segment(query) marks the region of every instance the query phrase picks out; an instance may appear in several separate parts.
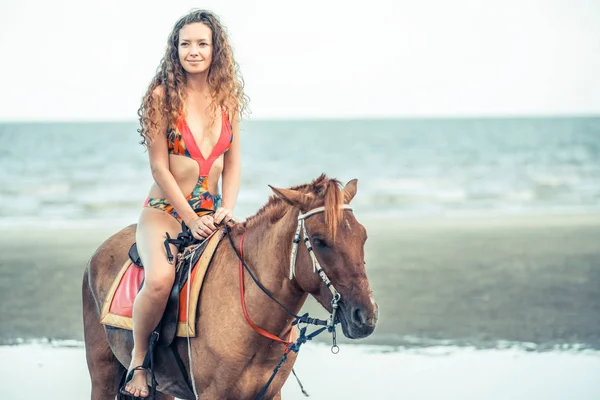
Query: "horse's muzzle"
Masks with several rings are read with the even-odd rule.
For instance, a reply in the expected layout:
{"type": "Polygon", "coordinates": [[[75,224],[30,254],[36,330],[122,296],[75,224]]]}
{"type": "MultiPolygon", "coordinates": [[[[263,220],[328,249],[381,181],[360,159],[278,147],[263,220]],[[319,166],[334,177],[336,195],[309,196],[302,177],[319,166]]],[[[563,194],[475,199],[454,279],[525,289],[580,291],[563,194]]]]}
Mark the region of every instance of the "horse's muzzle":
{"type": "Polygon", "coordinates": [[[342,301],[340,303],[340,313],[339,313],[342,330],[345,336],[351,339],[358,339],[366,337],[373,333],[378,319],[378,304],[373,300],[368,306],[357,304],[348,304],[342,301]]]}

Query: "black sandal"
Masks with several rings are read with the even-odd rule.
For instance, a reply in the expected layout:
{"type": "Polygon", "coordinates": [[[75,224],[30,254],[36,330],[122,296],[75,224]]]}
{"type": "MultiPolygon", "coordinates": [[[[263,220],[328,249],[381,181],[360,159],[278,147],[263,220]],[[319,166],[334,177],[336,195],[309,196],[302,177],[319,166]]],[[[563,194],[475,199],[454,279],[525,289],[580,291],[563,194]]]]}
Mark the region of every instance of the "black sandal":
{"type": "MultiPolygon", "coordinates": [[[[150,372],[148,368],[146,368],[142,365],[141,365],[134,368],[128,372],[124,382],[119,391],[121,395],[127,396],[136,399],[145,399],[150,398],[151,388],[148,384],[147,395],[145,396],[136,396],[125,389],[127,385],[133,378],[134,373],[139,370],[142,370],[148,373],[150,372]]],[[[143,392],[140,390],[140,394],[143,392]]],[[[146,380],[147,382],[147,375],[146,380]]]]}

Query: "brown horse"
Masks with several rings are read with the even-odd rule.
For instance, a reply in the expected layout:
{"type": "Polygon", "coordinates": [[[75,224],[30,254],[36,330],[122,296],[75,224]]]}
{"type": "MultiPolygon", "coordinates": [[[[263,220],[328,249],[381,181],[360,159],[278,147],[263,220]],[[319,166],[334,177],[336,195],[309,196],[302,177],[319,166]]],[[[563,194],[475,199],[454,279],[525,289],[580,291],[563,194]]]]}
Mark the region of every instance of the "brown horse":
{"type": "MultiPolygon", "coordinates": [[[[357,180],[351,180],[343,189],[338,181],[322,175],[311,183],[289,189],[272,188],[275,193],[258,213],[243,223],[236,224],[231,230],[231,237],[238,248],[243,234],[243,258],[257,279],[277,300],[294,313],[299,312],[309,293],[331,313],[333,293],[339,293],[338,317],[345,337],[354,339],[366,337],[374,331],[378,312],[365,271],[364,258],[365,229],[355,218],[349,204],[357,190],[357,180]],[[310,240],[306,246],[293,246],[296,229],[300,232],[301,221],[310,240]],[[297,255],[291,268],[290,255],[295,248],[297,255]],[[325,285],[328,277],[332,286],[325,285]],[[312,243],[313,251],[307,249],[312,243]]],[[[176,338],[175,343],[189,375],[191,354],[195,388],[201,399],[253,399],[258,395],[283,355],[285,346],[260,335],[250,327],[241,311],[239,261],[228,239],[224,238],[217,247],[199,299],[196,322],[196,337],[189,339],[190,349],[186,338],[176,338]]],[[[109,287],[128,256],[128,251],[135,239],[135,225],[131,225],[106,240],[93,255],[84,273],[83,288],[83,312],[86,354],[92,385],[92,400],[115,399],[125,366],[129,365],[133,342],[131,331],[115,328],[106,328],[99,323],[100,310],[109,287]]],[[[293,318],[263,292],[246,273],[244,279],[247,312],[255,324],[283,338],[291,332],[293,318]]],[[[158,400],[184,396],[171,368],[162,368],[159,362],[155,369],[158,383],[158,400]]],[[[263,398],[281,399],[280,392],[295,362],[295,353],[291,352],[263,398]]]]}

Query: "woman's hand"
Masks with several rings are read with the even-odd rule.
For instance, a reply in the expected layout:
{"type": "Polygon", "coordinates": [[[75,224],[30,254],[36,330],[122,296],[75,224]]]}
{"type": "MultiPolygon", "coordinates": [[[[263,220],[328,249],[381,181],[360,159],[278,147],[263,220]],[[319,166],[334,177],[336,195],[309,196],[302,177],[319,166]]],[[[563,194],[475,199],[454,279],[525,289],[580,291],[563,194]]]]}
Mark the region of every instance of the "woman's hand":
{"type": "Polygon", "coordinates": [[[192,220],[188,226],[194,237],[199,240],[205,239],[217,229],[214,223],[214,217],[211,215],[203,215],[192,220]]]}
{"type": "Polygon", "coordinates": [[[230,221],[233,217],[233,215],[232,211],[223,207],[219,207],[216,211],[213,216],[214,220],[214,224],[219,225],[223,221],[226,223],[230,221]]]}

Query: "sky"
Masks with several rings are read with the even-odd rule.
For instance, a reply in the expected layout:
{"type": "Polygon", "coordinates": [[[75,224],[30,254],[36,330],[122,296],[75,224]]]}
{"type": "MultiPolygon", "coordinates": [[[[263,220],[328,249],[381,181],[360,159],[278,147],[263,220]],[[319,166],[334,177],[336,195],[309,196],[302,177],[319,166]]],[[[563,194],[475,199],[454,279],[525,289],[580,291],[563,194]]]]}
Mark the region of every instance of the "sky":
{"type": "Polygon", "coordinates": [[[135,120],[138,106],[165,50],[167,37],[177,19],[196,6],[217,12],[228,31],[250,98],[253,119],[453,117],[474,116],[566,115],[600,114],[600,0],[523,0],[485,1],[475,0],[369,1],[305,0],[301,2],[232,0],[194,2],[190,1],[126,0],[85,1],[3,0],[0,4],[0,121],[91,120],[135,120]]]}

